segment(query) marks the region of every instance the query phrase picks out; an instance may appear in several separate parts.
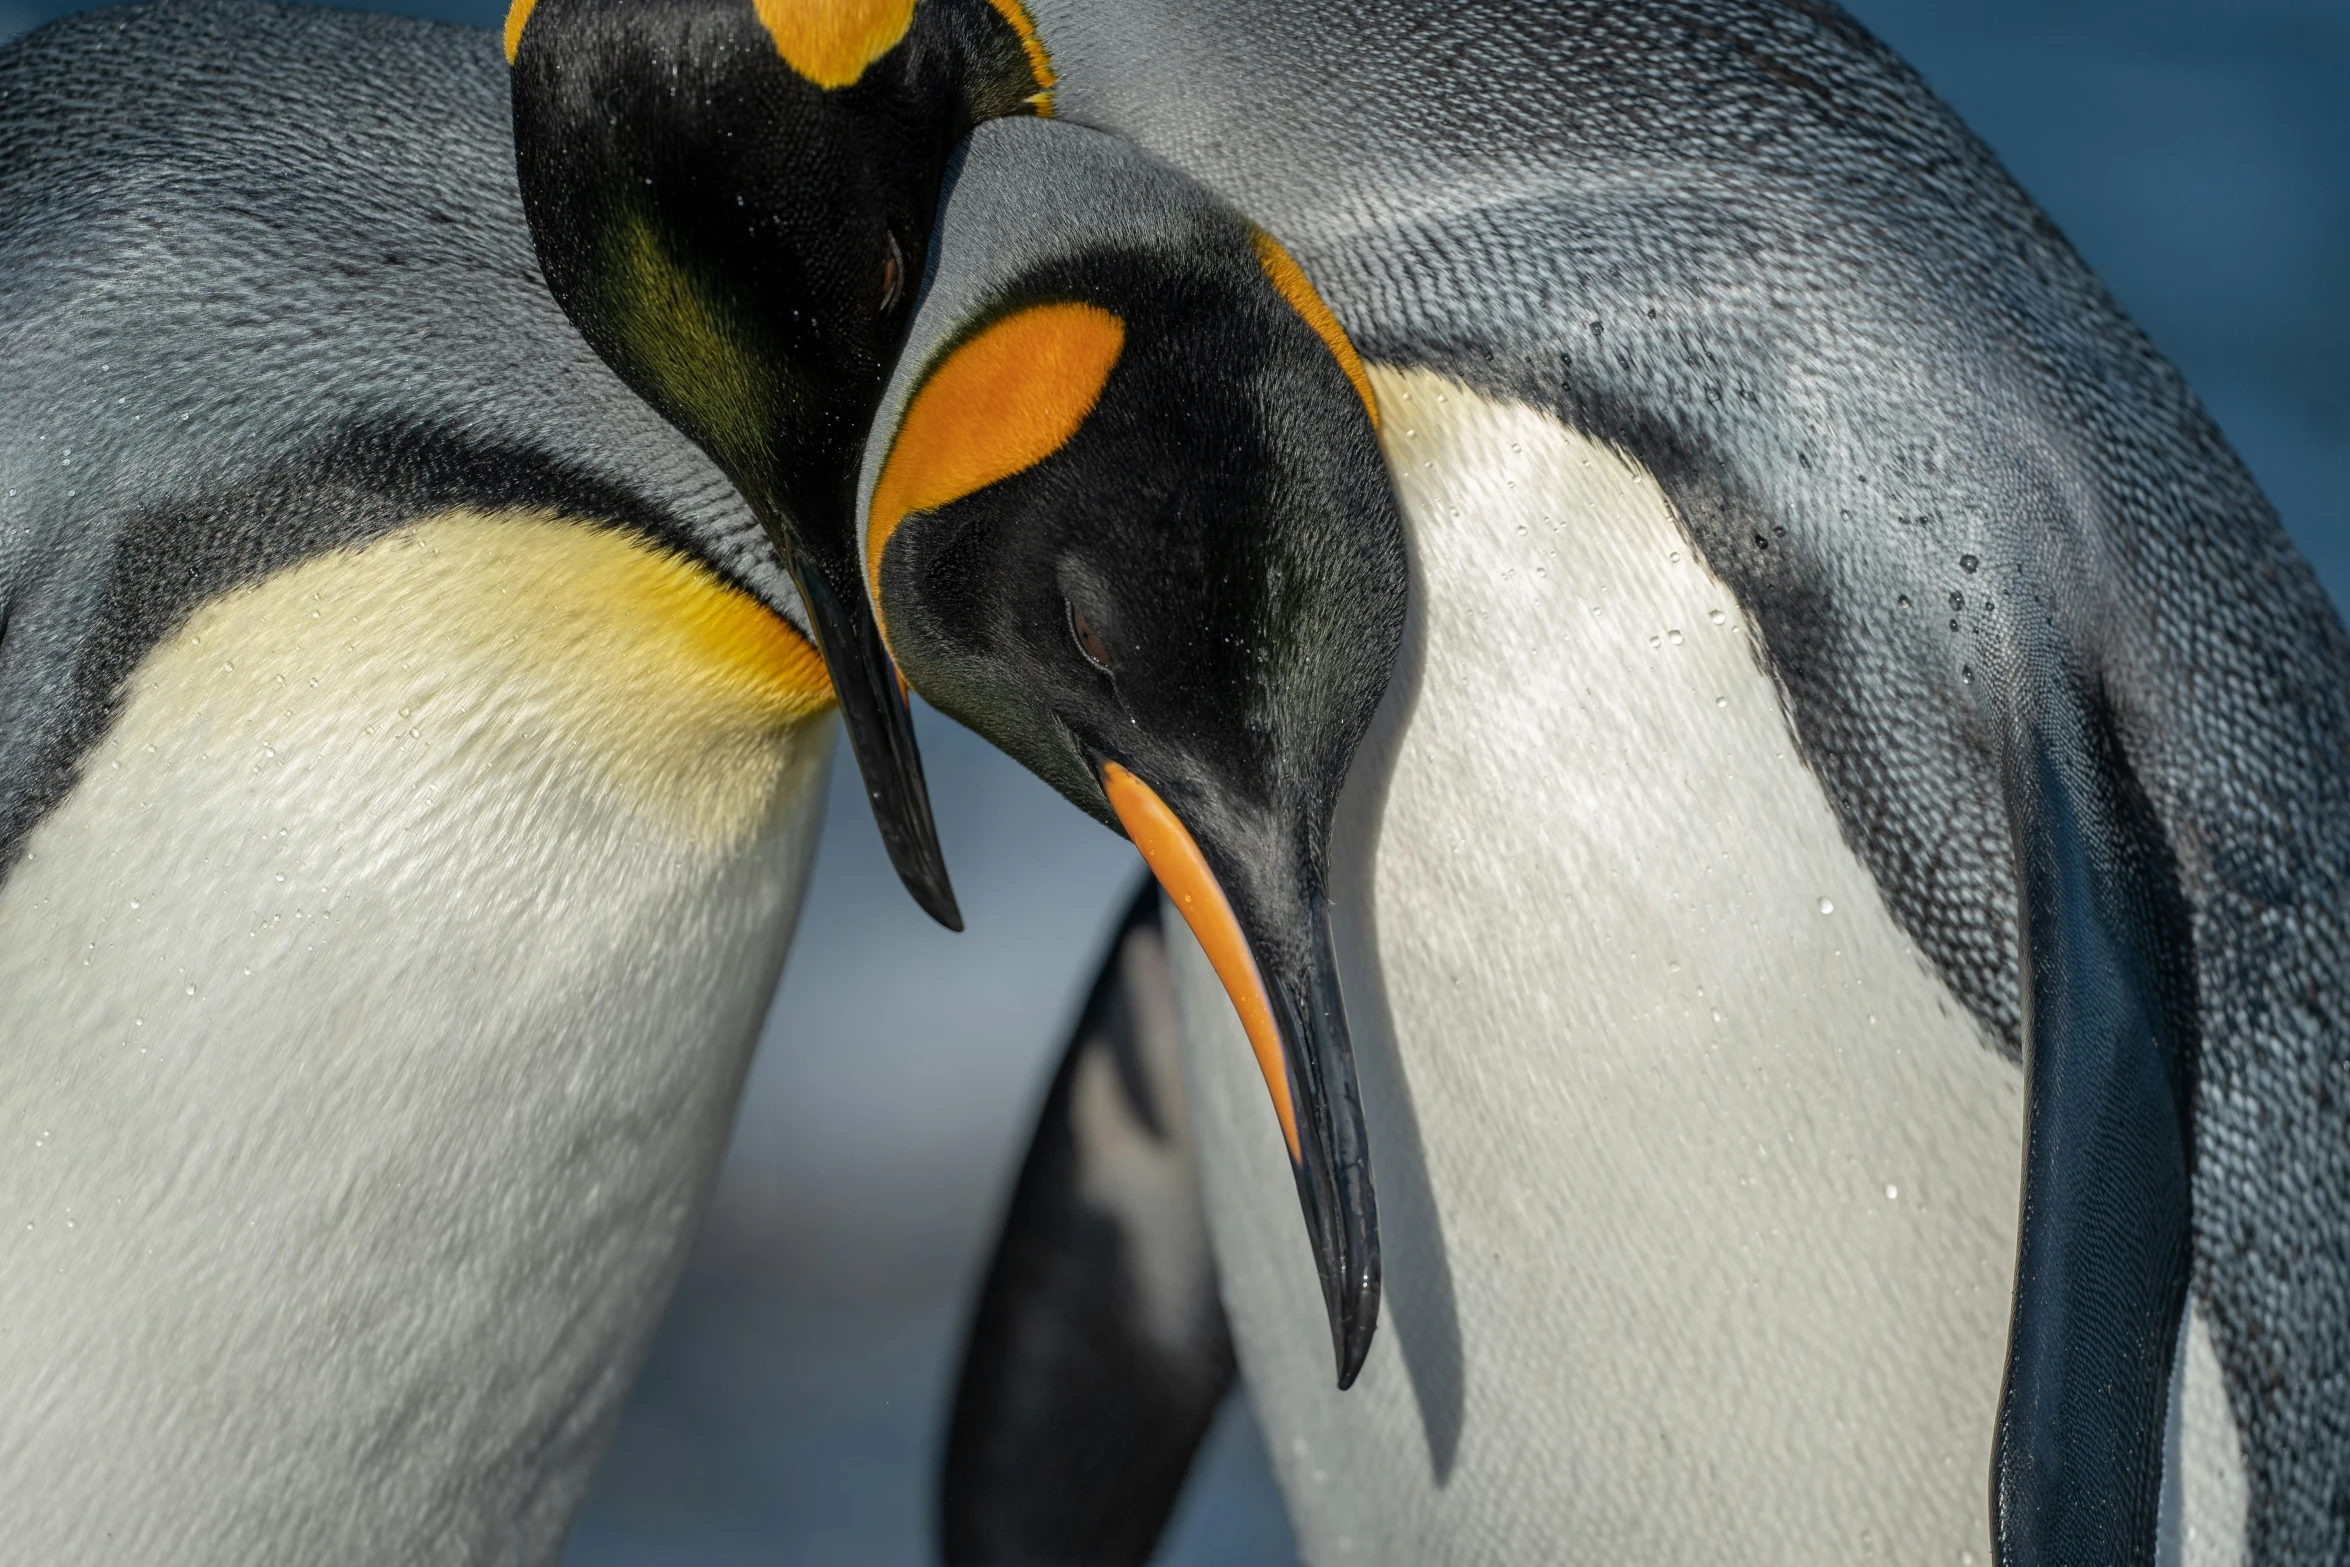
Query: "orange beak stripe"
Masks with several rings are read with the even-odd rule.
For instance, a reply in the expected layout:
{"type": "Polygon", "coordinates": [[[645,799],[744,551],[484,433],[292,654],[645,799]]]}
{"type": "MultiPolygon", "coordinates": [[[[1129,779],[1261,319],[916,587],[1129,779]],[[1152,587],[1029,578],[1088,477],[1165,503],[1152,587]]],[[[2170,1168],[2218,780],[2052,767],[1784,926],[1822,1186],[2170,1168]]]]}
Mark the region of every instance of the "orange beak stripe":
{"type": "Polygon", "coordinates": [[[1102,783],[1111,806],[1165,893],[1173,900],[1228,993],[1254,1051],[1293,1163],[1302,1158],[1282,1046],[1269,993],[1229,902],[1190,833],[1172,811],[1149,786],[1117,763],[1104,763],[1102,783]]]}

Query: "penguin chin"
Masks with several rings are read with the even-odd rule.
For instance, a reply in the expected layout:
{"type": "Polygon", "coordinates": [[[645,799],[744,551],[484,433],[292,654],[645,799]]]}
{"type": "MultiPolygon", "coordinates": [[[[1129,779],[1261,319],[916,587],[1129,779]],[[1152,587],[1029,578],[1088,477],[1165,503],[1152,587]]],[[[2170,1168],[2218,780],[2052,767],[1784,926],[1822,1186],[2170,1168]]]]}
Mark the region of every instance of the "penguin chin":
{"type": "Polygon", "coordinates": [[[1010,672],[1011,659],[946,649],[941,638],[921,627],[918,618],[888,611],[892,650],[907,684],[935,709],[964,726],[1044,781],[1084,813],[1116,831],[1116,819],[1101,791],[1092,757],[1095,748],[1080,737],[1081,720],[1075,725],[1064,707],[1040,699],[1033,693],[1040,681],[1010,672]]]}

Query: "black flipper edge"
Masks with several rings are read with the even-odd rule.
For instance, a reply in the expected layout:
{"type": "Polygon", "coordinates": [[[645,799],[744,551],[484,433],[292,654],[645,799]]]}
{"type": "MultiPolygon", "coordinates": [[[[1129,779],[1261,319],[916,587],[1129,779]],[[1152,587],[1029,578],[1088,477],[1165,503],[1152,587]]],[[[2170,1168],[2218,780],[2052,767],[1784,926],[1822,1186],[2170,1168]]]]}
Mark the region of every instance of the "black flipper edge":
{"type": "Polygon", "coordinates": [[[2009,1350],[1993,1448],[1992,1527],[2000,1567],[2133,1567],[2154,1562],[2169,1376],[2189,1280],[2192,1123],[2198,1052],[2191,922],[2168,841],[2122,749],[2109,707],[2097,696],[2042,711],[2016,744],[2008,775],[2021,904],[2026,1090],[2023,1194],[2009,1350]]]}

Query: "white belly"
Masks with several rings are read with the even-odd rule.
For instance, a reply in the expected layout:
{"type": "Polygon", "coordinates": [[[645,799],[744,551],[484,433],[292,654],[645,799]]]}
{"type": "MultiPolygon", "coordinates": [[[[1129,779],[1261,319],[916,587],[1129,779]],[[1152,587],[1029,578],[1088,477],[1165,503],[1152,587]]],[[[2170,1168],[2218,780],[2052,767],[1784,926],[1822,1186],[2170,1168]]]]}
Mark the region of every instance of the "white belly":
{"type": "Polygon", "coordinates": [[[1307,1557],[1318,1563],[1988,1563],[1988,1458],[2007,1326],[2020,1166],[2021,1073],[1992,1051],[1891,918],[1795,747],[1734,600],[1691,555],[1655,483],[1613,451],[1428,374],[1373,372],[1420,575],[1416,701],[1407,662],[1341,807],[1333,907],[1369,1117],[1388,1283],[1380,1335],[1355,1390],[1334,1390],[1327,1326],[1284,1157],[1248,1050],[1206,964],[1173,920],[1211,1221],[1240,1356],[1307,1557]]]}
{"type": "Polygon", "coordinates": [[[0,1432],[12,1559],[234,1563],[534,1562],[552,1558],[613,1421],[697,1221],[797,912],[819,818],[832,725],[759,666],[764,610],[613,535],[538,519],[450,517],[297,568],[212,605],[141,665],[120,718],[0,893],[0,1432]]]}

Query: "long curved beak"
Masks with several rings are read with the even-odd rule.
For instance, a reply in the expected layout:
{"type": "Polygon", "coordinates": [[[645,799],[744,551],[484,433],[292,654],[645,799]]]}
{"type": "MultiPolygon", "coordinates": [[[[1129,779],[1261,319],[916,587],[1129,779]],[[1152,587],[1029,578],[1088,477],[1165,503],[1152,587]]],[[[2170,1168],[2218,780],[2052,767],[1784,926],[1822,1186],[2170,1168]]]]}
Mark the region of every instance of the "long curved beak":
{"type": "MultiPolygon", "coordinates": [[[[1364,1362],[1376,1326],[1381,1278],[1376,1202],[1356,1070],[1321,888],[1304,888],[1301,929],[1284,942],[1236,909],[1189,830],[1148,784],[1114,761],[1100,769],[1109,802],[1159,882],[1200,943],[1234,1005],[1267,1086],[1288,1152],[1328,1313],[1340,1389],[1351,1387],[1364,1362]]],[[[1253,911],[1261,905],[1243,889],[1241,908],[1253,911]]]]}
{"type": "Polygon", "coordinates": [[[905,693],[860,583],[852,593],[837,593],[821,566],[793,554],[790,565],[836,694],[842,717],[885,848],[905,887],[923,909],[948,930],[961,931],[963,926],[937,835],[905,693]]]}

